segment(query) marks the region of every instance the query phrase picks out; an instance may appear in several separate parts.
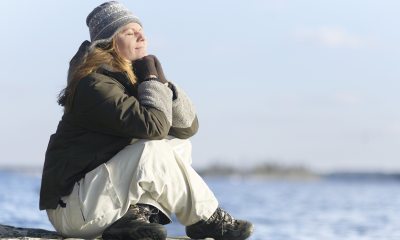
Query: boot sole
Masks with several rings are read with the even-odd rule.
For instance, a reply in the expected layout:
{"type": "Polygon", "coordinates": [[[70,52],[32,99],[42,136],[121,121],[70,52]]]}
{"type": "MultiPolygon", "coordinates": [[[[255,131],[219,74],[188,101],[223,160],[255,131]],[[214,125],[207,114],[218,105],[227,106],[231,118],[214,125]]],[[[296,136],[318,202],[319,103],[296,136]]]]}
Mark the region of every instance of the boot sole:
{"type": "Polygon", "coordinates": [[[152,225],[154,226],[140,226],[129,228],[125,228],[117,230],[117,229],[111,232],[104,232],[102,238],[104,240],[166,240],[167,236],[167,232],[165,228],[162,226],[156,226],[152,225]]]}
{"type": "Polygon", "coordinates": [[[186,232],[189,237],[193,239],[199,239],[212,238],[215,240],[244,240],[248,238],[253,233],[254,229],[254,225],[248,222],[247,223],[247,228],[241,232],[240,236],[212,236],[212,234],[207,233],[204,231],[188,231],[186,232]]]}
{"type": "Polygon", "coordinates": [[[158,228],[160,229],[155,229],[152,227],[150,228],[142,228],[135,231],[132,230],[129,234],[131,237],[132,235],[132,240],[165,240],[167,236],[167,233],[165,229],[163,228],[164,229],[158,228]]]}

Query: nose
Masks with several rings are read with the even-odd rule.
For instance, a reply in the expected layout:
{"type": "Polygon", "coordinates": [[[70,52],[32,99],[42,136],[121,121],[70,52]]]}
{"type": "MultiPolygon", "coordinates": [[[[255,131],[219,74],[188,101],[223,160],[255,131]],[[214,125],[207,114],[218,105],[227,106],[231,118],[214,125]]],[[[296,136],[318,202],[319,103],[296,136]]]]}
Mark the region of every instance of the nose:
{"type": "Polygon", "coordinates": [[[140,32],[138,31],[134,33],[136,34],[135,35],[137,42],[145,41],[145,37],[143,33],[144,32],[140,32]]]}

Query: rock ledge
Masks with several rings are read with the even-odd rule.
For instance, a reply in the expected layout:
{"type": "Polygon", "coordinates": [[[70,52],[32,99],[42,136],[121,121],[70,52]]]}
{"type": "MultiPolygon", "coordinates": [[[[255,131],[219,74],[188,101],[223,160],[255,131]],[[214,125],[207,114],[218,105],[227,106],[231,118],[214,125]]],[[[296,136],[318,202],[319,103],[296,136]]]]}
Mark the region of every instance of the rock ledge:
{"type": "MultiPolygon", "coordinates": [[[[41,229],[25,228],[21,228],[10,226],[4,225],[0,225],[0,239],[22,239],[29,240],[50,239],[66,239],[59,235],[55,232],[41,229]]],[[[189,238],[187,237],[169,237],[168,240],[189,240],[189,238]]],[[[71,240],[74,238],[68,238],[67,239],[71,240]]]]}

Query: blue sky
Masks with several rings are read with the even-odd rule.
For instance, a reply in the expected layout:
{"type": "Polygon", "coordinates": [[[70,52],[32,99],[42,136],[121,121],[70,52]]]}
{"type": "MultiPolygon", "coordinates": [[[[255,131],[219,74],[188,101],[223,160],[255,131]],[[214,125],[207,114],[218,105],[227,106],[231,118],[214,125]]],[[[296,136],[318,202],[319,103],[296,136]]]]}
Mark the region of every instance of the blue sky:
{"type": "MultiPolygon", "coordinates": [[[[398,29],[400,2],[393,0],[374,1],[370,0],[329,0],[325,1],[305,0],[196,1],[126,1],[122,2],[140,18],[149,41],[149,52],[158,56],[168,79],[183,87],[192,99],[198,112],[200,130],[192,140],[194,165],[200,167],[216,162],[244,166],[270,161],[283,164],[301,164],[320,171],[341,170],[365,170],[400,171],[400,112],[398,108],[400,87],[399,78],[400,33],[398,29]]],[[[0,126],[2,155],[0,165],[42,165],[49,136],[53,133],[62,114],[62,109],[56,103],[56,95],[65,86],[68,63],[82,41],[90,38],[84,19],[92,9],[104,1],[36,1],[21,0],[4,2],[0,17],[2,65],[0,97],[0,107],[3,113],[0,126]]]]}

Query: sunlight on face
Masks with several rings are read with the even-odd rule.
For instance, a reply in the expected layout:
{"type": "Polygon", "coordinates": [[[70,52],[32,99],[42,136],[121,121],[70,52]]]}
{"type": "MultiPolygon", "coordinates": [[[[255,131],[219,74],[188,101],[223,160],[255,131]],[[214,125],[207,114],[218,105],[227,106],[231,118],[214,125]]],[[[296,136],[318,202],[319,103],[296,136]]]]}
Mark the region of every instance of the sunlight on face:
{"type": "Polygon", "coordinates": [[[130,61],[134,61],[147,55],[147,41],[144,35],[142,27],[137,23],[130,23],[125,25],[115,37],[117,51],[120,56],[130,61]]]}

